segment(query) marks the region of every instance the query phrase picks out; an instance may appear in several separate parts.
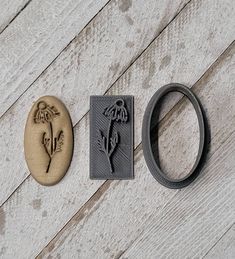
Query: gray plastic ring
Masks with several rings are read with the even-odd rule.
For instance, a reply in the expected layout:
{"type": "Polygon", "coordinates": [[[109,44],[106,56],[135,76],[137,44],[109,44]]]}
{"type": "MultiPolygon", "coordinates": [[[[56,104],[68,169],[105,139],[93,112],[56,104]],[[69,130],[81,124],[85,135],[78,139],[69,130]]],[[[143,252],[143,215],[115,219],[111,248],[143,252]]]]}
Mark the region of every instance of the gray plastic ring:
{"type": "Polygon", "coordinates": [[[203,154],[205,150],[205,138],[206,140],[205,125],[204,118],[200,103],[197,98],[191,90],[187,87],[181,84],[173,83],[164,86],[157,91],[153,96],[147,106],[144,116],[142,128],[142,143],[144,156],[148,167],[151,173],[156,180],[160,183],[166,187],[173,189],[180,189],[185,187],[192,183],[199,174],[201,170],[201,160],[203,154]],[[179,92],[185,95],[190,101],[194,107],[197,115],[199,125],[200,137],[199,148],[196,160],[191,170],[188,175],[183,178],[179,179],[172,179],[167,176],[160,168],[157,162],[153,153],[151,137],[151,127],[153,123],[158,123],[154,120],[153,116],[160,103],[160,99],[170,92],[179,92]]]}

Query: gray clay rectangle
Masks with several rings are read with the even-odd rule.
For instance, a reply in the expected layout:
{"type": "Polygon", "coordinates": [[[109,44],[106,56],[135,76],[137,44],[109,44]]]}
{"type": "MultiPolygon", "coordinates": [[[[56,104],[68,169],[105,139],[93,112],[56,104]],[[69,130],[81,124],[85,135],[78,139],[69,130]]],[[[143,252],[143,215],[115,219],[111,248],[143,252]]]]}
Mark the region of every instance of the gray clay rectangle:
{"type": "Polygon", "coordinates": [[[91,96],[90,99],[90,179],[133,179],[133,119],[134,121],[133,112],[133,96],[91,96]]]}

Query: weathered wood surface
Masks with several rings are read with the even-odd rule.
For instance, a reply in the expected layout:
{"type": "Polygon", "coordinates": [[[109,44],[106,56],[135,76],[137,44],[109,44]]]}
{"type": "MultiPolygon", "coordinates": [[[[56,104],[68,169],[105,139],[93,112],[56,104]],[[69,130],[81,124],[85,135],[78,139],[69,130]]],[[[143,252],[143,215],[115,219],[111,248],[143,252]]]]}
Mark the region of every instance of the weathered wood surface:
{"type": "Polygon", "coordinates": [[[141,53],[177,13],[177,10],[184,6],[187,1],[174,1],[175,5],[169,5],[170,1],[164,1],[164,4],[159,0],[155,6],[151,3],[142,0],[134,2],[129,10],[124,9],[120,2],[112,2],[105,7],[88,26],[65,50],[57,59],[28,90],[7,112],[0,120],[0,126],[3,130],[0,139],[0,146],[5,146],[3,153],[0,157],[0,164],[4,164],[0,173],[1,183],[0,204],[2,204],[27,176],[28,171],[24,163],[19,163],[16,168],[16,161],[23,161],[23,130],[26,119],[32,103],[40,96],[45,94],[54,95],[62,99],[70,111],[74,125],[88,112],[89,106],[89,96],[93,94],[104,94],[123,72],[128,65],[141,53]],[[143,13],[139,7],[140,5],[153,12],[143,13]],[[130,41],[135,42],[134,46],[128,47],[130,41]],[[133,16],[133,25],[128,19],[133,16]],[[106,28],[106,30],[101,30],[98,28],[106,28]],[[158,9],[161,10],[157,17],[158,9]],[[104,18],[109,14],[109,19],[104,18]],[[146,18],[146,24],[142,22],[146,18]],[[14,177],[16,173],[19,177],[14,177]],[[5,174],[6,169],[9,173],[5,174]],[[20,155],[18,150],[21,150],[20,155]],[[171,6],[174,8],[167,8],[171,6]]]}
{"type": "MultiPolygon", "coordinates": [[[[208,256],[221,238],[234,222],[234,144],[235,111],[234,64],[234,5],[231,1],[177,1],[126,1],[110,1],[57,58],[45,71],[33,82],[27,90],[12,106],[10,101],[6,107],[7,111],[0,120],[1,172],[0,170],[1,198],[0,219],[0,255],[4,258],[31,258],[39,254],[39,257],[68,258],[151,258],[173,256],[180,258],[208,256]],[[181,191],[169,190],[159,185],[151,176],[144,161],[140,143],[141,124],[144,110],[153,93],[162,85],[170,82],[180,82],[192,87],[201,99],[207,113],[211,127],[212,138],[208,161],[199,179],[191,186],[181,191]],[[132,181],[92,181],[88,179],[89,134],[88,101],[91,94],[131,94],[135,95],[135,168],[136,178],[132,181]],[[49,188],[38,185],[28,174],[23,155],[23,129],[29,108],[38,97],[46,94],[52,94],[61,98],[70,110],[74,126],[75,146],[73,161],[65,178],[57,185],[49,188]]],[[[198,134],[197,121],[192,106],[183,99],[178,103],[180,95],[171,95],[163,109],[160,136],[161,156],[163,165],[170,173],[175,172],[175,165],[180,166],[178,174],[183,174],[189,170],[195,158],[198,144],[198,134]]],[[[36,0],[33,0],[17,18],[20,18],[36,0]]],[[[5,92],[9,95],[13,89],[9,88],[5,92]]],[[[53,34],[47,39],[53,42],[53,34]]],[[[43,58],[44,52],[36,54],[43,58]]],[[[11,23],[4,32],[11,28],[11,23]]]]}
{"type": "Polygon", "coordinates": [[[0,3],[0,33],[2,33],[2,31],[6,29],[6,28],[25,8],[30,2],[32,0],[1,0],[0,3]]]}
{"type": "MultiPolygon", "coordinates": [[[[97,256],[97,258],[111,258],[123,254],[123,258],[153,258],[170,257],[183,258],[202,257],[222,234],[225,229],[229,228],[234,219],[234,209],[232,205],[235,197],[234,192],[234,132],[235,118],[233,114],[235,107],[235,92],[234,83],[231,79],[231,73],[234,69],[235,59],[235,44],[192,88],[202,101],[209,119],[212,134],[210,151],[208,155],[208,161],[199,179],[191,186],[180,191],[169,190],[156,183],[148,172],[142,153],[140,145],[135,154],[135,180],[127,182],[123,181],[107,183],[108,190],[99,196],[99,200],[90,204],[93,208],[87,207],[88,213],[84,215],[84,210],[77,213],[74,217],[42,253],[42,257],[59,254],[63,257],[77,254],[82,258],[91,258],[97,256]],[[221,129],[218,119],[225,127],[221,129]],[[221,88],[221,84],[225,84],[227,88],[221,88]],[[86,243],[86,249],[82,248],[86,243]]],[[[163,153],[169,154],[178,140],[174,136],[183,136],[192,144],[194,138],[191,134],[195,129],[196,118],[190,114],[192,107],[181,101],[163,121],[160,130],[160,143],[164,145],[163,153]]],[[[178,159],[188,171],[195,156],[194,152],[187,152],[187,146],[181,141],[182,151],[178,156],[178,159]],[[189,159],[185,160],[186,153],[189,159]]],[[[176,162],[169,159],[167,163],[176,171],[176,162]]]]}
{"type": "Polygon", "coordinates": [[[212,248],[205,257],[206,259],[210,259],[229,258],[233,258],[235,254],[235,225],[233,224],[232,226],[219,240],[212,248]]]}
{"type": "Polygon", "coordinates": [[[6,111],[49,65],[67,45],[84,27],[94,16],[109,0],[102,0],[97,1],[87,0],[75,0],[69,1],[65,0],[45,1],[41,1],[33,0],[27,7],[11,24],[0,36],[0,73],[1,99],[0,116],[2,116],[6,111]]]}

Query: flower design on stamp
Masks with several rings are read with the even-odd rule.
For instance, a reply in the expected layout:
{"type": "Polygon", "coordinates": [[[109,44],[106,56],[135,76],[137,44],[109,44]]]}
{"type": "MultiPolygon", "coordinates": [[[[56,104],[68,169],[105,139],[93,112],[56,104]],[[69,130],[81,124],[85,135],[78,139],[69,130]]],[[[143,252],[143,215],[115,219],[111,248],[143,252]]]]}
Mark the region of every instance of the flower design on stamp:
{"type": "Polygon", "coordinates": [[[115,121],[118,123],[126,123],[128,120],[128,115],[127,111],[125,107],[125,103],[123,99],[117,99],[114,103],[109,106],[105,108],[103,113],[107,118],[109,121],[107,130],[107,134],[106,138],[101,130],[99,130],[98,141],[98,146],[100,151],[105,153],[109,165],[110,173],[114,174],[112,159],[111,161],[111,157],[117,146],[119,142],[120,137],[118,132],[116,131],[112,133],[112,126],[115,121]]]}
{"type": "Polygon", "coordinates": [[[58,133],[57,137],[54,137],[53,126],[53,121],[56,117],[60,116],[60,114],[54,106],[49,106],[45,101],[41,101],[37,104],[37,108],[34,117],[34,122],[37,124],[41,123],[46,124],[44,123],[48,124],[48,132],[44,132],[42,136],[42,143],[47,154],[49,158],[49,161],[47,166],[46,173],[50,172],[49,171],[52,159],[56,153],[62,151],[62,147],[64,138],[64,134],[62,130],[58,133]]]}

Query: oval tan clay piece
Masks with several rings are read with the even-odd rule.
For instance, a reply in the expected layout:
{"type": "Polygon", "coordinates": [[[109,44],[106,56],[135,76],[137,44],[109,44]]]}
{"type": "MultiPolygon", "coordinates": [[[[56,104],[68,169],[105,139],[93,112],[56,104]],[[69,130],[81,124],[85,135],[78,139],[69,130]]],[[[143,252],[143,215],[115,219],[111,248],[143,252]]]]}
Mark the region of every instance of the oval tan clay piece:
{"type": "Polygon", "coordinates": [[[59,182],[67,172],[72,158],[73,150],[73,131],[70,116],[64,104],[58,99],[52,96],[43,96],[36,101],[32,107],[27,120],[25,128],[24,141],[24,148],[26,161],[31,174],[37,182],[43,185],[53,185],[59,182]]]}

